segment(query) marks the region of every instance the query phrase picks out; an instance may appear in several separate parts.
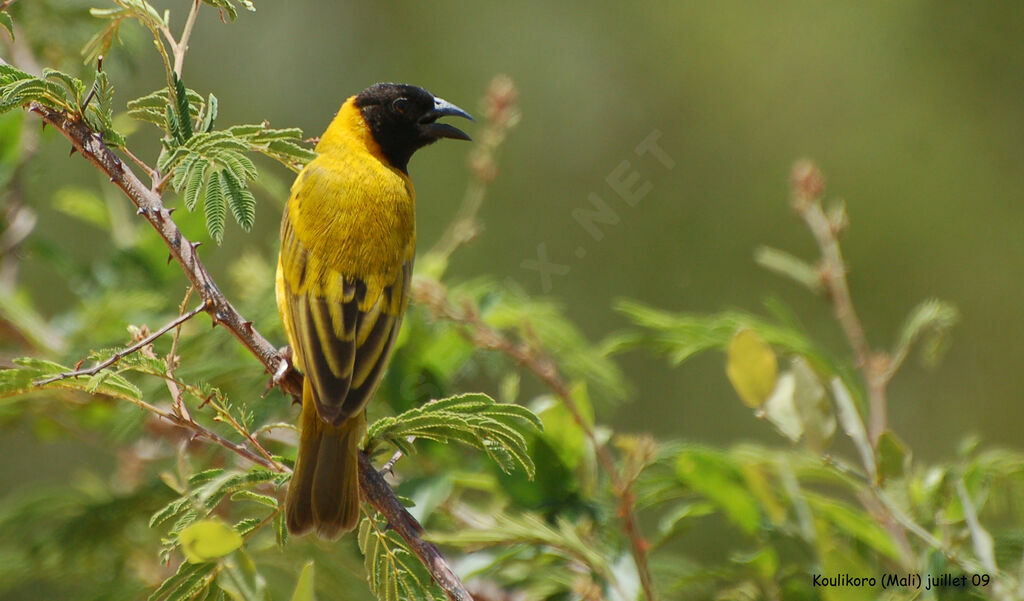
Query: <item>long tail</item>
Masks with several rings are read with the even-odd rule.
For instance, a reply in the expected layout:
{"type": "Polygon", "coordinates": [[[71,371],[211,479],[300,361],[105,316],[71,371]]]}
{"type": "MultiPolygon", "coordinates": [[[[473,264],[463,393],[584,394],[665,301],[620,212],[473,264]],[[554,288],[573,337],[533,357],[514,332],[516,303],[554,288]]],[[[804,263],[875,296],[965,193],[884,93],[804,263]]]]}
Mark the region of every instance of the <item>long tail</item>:
{"type": "Polygon", "coordinates": [[[365,430],[365,417],[361,412],[335,427],[324,422],[318,417],[311,387],[306,383],[303,392],[300,444],[294,471],[286,498],[286,524],[292,534],[299,535],[315,529],[320,537],[332,540],[355,528],[359,517],[360,501],[358,485],[358,445],[365,430]]]}

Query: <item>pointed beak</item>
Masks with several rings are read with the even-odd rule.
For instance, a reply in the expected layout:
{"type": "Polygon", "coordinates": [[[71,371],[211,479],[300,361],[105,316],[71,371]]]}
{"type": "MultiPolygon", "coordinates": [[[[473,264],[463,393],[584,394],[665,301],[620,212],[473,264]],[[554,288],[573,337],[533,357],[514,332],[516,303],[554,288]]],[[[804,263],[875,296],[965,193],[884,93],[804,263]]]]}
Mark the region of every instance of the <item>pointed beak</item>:
{"type": "Polygon", "coordinates": [[[434,108],[419,119],[420,127],[424,134],[434,139],[447,138],[466,140],[471,140],[469,135],[455,127],[446,123],[436,123],[437,119],[447,116],[456,116],[465,118],[474,121],[473,117],[467,112],[459,107],[440,98],[435,98],[434,108]]]}

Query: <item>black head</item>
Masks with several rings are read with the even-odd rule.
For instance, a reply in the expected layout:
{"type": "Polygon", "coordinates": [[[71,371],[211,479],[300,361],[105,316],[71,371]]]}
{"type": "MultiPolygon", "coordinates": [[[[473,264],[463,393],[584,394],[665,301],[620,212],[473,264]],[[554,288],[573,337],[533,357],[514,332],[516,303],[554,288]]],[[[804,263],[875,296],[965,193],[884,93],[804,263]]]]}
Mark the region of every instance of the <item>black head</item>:
{"type": "Polygon", "coordinates": [[[468,113],[454,105],[434,96],[424,89],[411,85],[388,83],[378,83],[368,88],[355,97],[355,106],[360,110],[383,154],[394,167],[406,172],[409,159],[415,151],[442,138],[470,140],[468,135],[451,125],[436,122],[442,116],[458,116],[473,120],[468,113]]]}

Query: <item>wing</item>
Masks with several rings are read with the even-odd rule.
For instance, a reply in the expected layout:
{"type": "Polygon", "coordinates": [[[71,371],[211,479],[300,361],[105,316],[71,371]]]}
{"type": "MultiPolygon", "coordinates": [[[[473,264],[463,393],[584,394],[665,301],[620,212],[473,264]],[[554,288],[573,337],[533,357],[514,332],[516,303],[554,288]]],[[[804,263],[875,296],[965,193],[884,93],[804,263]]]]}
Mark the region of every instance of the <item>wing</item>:
{"type": "Polygon", "coordinates": [[[318,412],[322,419],[336,425],[363,410],[377,388],[398,332],[406,304],[413,260],[405,261],[390,282],[367,282],[358,277],[341,274],[313,256],[295,235],[289,220],[285,219],[282,226],[282,250],[280,254],[278,300],[291,344],[295,363],[311,382],[318,412]]]}

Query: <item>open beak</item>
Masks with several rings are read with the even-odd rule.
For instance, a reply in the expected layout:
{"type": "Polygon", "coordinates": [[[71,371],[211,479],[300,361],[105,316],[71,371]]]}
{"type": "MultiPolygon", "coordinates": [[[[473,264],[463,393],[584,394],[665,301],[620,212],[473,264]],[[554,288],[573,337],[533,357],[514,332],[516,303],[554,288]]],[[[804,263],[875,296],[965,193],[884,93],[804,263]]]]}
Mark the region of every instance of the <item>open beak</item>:
{"type": "Polygon", "coordinates": [[[471,140],[469,135],[457,128],[446,123],[436,123],[437,119],[447,116],[456,116],[466,118],[473,122],[473,118],[469,113],[455,105],[439,98],[435,98],[434,108],[419,119],[420,127],[424,134],[434,139],[447,138],[466,140],[471,140]]]}

